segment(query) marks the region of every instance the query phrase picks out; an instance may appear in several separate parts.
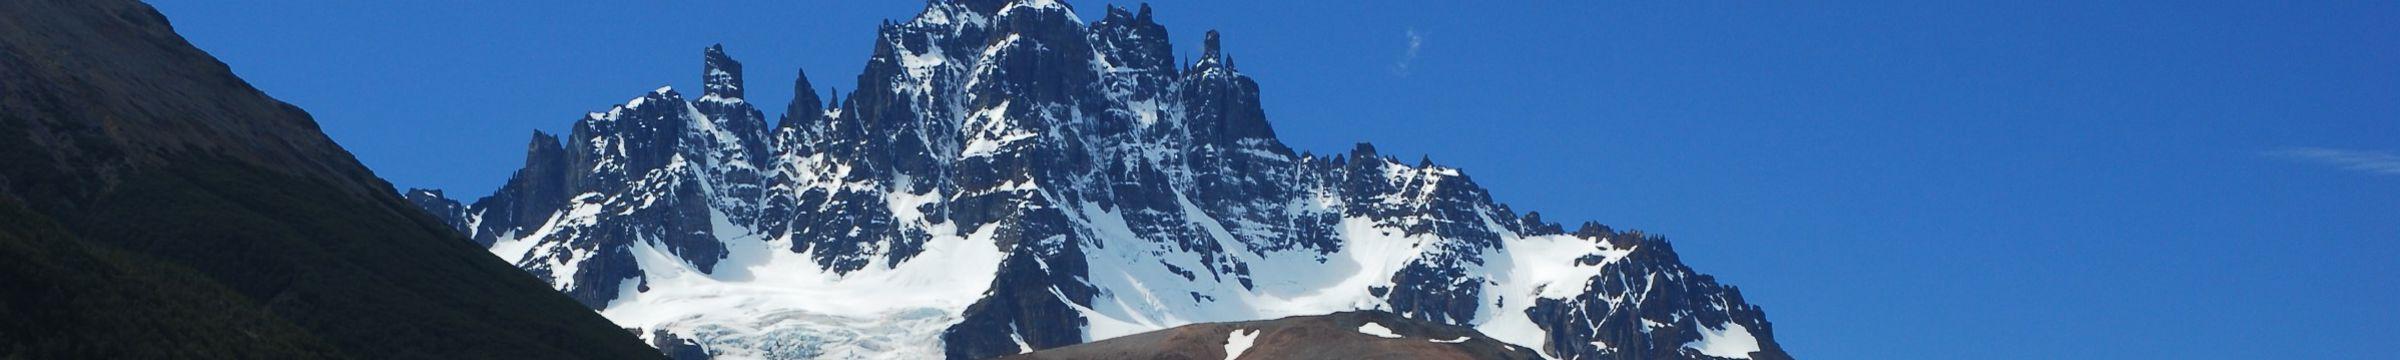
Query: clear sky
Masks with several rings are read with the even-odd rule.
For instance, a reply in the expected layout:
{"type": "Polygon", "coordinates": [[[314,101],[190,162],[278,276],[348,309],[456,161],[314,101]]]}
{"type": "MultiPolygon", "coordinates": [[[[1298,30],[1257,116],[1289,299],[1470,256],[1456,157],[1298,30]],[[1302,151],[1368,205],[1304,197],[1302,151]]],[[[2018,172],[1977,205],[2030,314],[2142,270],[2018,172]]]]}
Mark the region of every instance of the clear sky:
{"type": "MultiPolygon", "coordinates": [[[[1204,29],[1223,29],[1226,49],[1261,83],[1270,120],[1293,147],[1324,154],[1370,140],[1386,153],[1462,167],[1504,202],[1561,220],[1587,219],[1669,235],[1690,265],[1737,286],[1768,312],[1785,347],[1810,359],[2284,358],[2389,359],[2400,336],[2400,114],[2400,1],[2331,1],[2243,4],[2210,1],[1776,2],[1241,1],[1153,3],[1183,54],[1196,53],[1204,29]]],[[[698,86],[701,48],[720,41],[747,66],[751,98],[775,115],[790,98],[791,73],[805,67],[820,87],[853,88],[879,21],[911,17],[922,4],[914,1],[421,1],[159,0],[180,31],[265,91],[313,112],[327,132],[398,187],[439,187],[468,199],[490,193],[518,166],[530,130],[562,131],[583,112],[601,110],[661,85],[698,86]]],[[[1098,19],[1103,1],[1074,1],[1085,19],[1098,19]]]]}

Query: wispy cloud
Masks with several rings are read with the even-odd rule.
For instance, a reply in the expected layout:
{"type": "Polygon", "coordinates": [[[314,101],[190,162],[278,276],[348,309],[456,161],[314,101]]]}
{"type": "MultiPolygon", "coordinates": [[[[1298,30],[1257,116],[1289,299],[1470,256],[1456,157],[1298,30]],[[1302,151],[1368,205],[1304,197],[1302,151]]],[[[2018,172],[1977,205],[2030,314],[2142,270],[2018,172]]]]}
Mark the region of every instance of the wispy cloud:
{"type": "Polygon", "coordinates": [[[1419,54],[1424,42],[1424,35],[1412,27],[1406,30],[1404,34],[1406,36],[1407,44],[1405,50],[1393,67],[1393,72],[1397,75],[1404,77],[1409,76],[1412,72],[1411,68],[1415,60],[1419,54]]]}
{"type": "Polygon", "coordinates": [[[2268,156],[2298,161],[2331,165],[2346,169],[2381,175],[2400,176],[2400,155],[2385,151],[2351,150],[2312,147],[2295,147],[2264,152],[2268,156]]]}

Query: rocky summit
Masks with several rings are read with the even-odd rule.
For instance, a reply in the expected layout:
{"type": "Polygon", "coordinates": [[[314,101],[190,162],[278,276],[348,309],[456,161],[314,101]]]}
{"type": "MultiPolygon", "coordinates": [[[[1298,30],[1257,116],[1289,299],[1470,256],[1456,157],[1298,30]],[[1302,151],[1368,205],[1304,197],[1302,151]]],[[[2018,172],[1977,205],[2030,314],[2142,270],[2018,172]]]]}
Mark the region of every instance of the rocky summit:
{"type": "Polygon", "coordinates": [[[1379,310],[1413,321],[1466,327],[1494,340],[1560,359],[1786,359],[1769,321],[1735,289],[1684,266],[1664,238],[1587,222],[1569,227],[1498,203],[1464,171],[1426,161],[1403,162],[1363,143],[1345,154],[1299,154],[1280,142],[1266,117],[1259,84],[1234,65],[1230,36],[1207,32],[1198,59],[1179,59],[1149,7],[1106,9],[1104,17],[1087,23],[1066,4],[1047,0],[938,0],[908,21],[883,23],[854,92],[820,98],[804,72],[793,86],[799,93],[772,125],[745,96],[744,69],[722,46],[704,49],[699,94],[662,87],[577,120],[565,136],[534,132],[522,167],[497,191],[462,207],[432,190],[407,196],[499,255],[676,357],[803,359],[896,358],[988,358],[1056,348],[1190,324],[1379,310]]]}

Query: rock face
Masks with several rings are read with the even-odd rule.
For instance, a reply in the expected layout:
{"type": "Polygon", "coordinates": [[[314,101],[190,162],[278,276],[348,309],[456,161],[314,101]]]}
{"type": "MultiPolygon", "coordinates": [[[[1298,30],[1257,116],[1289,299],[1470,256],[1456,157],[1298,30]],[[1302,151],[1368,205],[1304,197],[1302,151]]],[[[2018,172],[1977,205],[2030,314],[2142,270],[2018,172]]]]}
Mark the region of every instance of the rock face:
{"type": "Polygon", "coordinates": [[[440,221],[457,221],[465,209],[434,191],[398,193],[323,134],[308,114],[252,88],[216,59],[190,45],[152,8],[131,0],[0,0],[0,358],[61,359],[252,358],[517,358],[603,359],[660,357],[637,338],[477,247],[440,221]],[[429,217],[417,208],[441,211],[429,217]]]}
{"type": "Polygon", "coordinates": [[[492,196],[469,205],[459,225],[497,254],[659,345],[689,342],[707,354],[776,358],[983,358],[1053,348],[1198,322],[1249,320],[1373,308],[1426,322],[1469,326],[1499,340],[1562,358],[1784,358],[1763,315],[1734,289],[1682,266],[1664,239],[1587,223],[1573,231],[1500,204],[1460,170],[1423,161],[1407,164],[1363,144],[1345,155],[1300,155],[1280,143],[1267,120],[1259,84],[1237,68],[1217,32],[1208,32],[1198,58],[1178,65],[1165,29],[1147,9],[1106,8],[1104,18],[1087,24],[1065,4],[1043,0],[1009,1],[933,1],[911,21],[883,23],[855,92],[820,98],[803,73],[786,113],[771,129],[743,96],[742,69],[721,46],[702,51],[704,94],[694,100],[666,87],[580,119],[564,140],[536,134],[524,168],[492,196]]]}
{"type": "Polygon", "coordinates": [[[452,229],[461,234],[466,234],[469,230],[466,226],[465,217],[466,207],[457,201],[447,198],[441,190],[434,190],[413,188],[403,193],[404,199],[446,224],[451,225],[452,229]]]}

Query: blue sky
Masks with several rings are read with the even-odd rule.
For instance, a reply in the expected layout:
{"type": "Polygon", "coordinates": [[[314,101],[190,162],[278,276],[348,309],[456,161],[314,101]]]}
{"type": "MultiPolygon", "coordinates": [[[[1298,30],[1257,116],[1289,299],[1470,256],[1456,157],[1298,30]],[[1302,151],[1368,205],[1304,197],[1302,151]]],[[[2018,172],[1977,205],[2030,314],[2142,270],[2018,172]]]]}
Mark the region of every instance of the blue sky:
{"type": "MultiPolygon", "coordinates": [[[[1515,208],[1667,234],[1693,267],[1740,287],[1768,312],[1785,347],[1804,359],[2275,358],[2358,359],[2389,357],[2400,329],[2400,148],[2400,1],[2313,1],[2289,3],[2063,1],[1778,3],[1549,1],[1505,4],[1450,1],[1282,2],[1244,0],[1153,4],[1184,54],[1196,53],[1201,31],[1220,28],[1228,51],[1261,83],[1270,120],[1293,147],[1328,154],[1368,140],[1385,152],[1461,167],[1515,208]]],[[[660,85],[697,87],[700,49],[719,41],[747,65],[752,99],[777,112],[790,97],[791,72],[805,67],[820,87],[852,88],[878,21],[910,17],[922,4],[910,1],[573,2],[168,0],[155,2],[185,35],[272,95],[310,110],[329,134],[398,187],[439,187],[469,198],[489,193],[518,165],[530,130],[562,131],[585,111],[601,110],[660,85]]],[[[1097,19],[1103,2],[1077,1],[1085,19],[1097,19]]]]}

